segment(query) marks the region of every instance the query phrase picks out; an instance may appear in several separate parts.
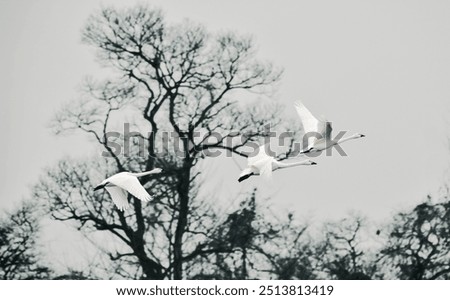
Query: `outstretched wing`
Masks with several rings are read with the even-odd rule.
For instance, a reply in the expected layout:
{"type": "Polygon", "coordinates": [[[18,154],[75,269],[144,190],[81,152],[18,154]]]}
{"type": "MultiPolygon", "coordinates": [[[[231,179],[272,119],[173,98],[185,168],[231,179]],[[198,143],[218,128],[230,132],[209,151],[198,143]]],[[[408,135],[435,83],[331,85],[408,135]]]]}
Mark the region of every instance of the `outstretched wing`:
{"type": "Polygon", "coordinates": [[[332,130],[331,122],[325,121],[325,125],[324,136],[325,137],[327,141],[331,140],[331,136],[332,130]]]}
{"type": "Polygon", "coordinates": [[[109,193],[113,202],[117,207],[119,210],[124,211],[124,210],[129,208],[131,206],[130,205],[127,198],[127,192],[125,191],[121,188],[117,186],[111,185],[107,186],[105,186],[105,188],[109,193]]]}
{"type": "Polygon", "coordinates": [[[260,175],[269,180],[272,176],[272,165],[273,157],[269,156],[266,152],[266,148],[265,150],[266,145],[262,145],[254,152],[258,151],[253,156],[249,156],[248,159],[248,166],[252,168],[256,168],[258,170],[259,174],[260,175]]]}
{"type": "Polygon", "coordinates": [[[132,175],[126,173],[116,174],[122,176],[111,177],[109,181],[113,184],[127,191],[135,197],[140,200],[146,202],[147,202],[153,199],[152,198],[144,188],[136,177],[132,175]]]}
{"type": "Polygon", "coordinates": [[[303,103],[299,101],[294,103],[298,116],[299,115],[302,125],[303,129],[305,133],[312,132],[317,132],[319,120],[315,117],[313,115],[303,104],[303,103]]]}
{"type": "Polygon", "coordinates": [[[267,158],[259,161],[253,166],[256,167],[258,170],[259,168],[259,173],[264,179],[269,180],[272,178],[272,160],[274,160],[270,157],[267,158]]]}
{"type": "Polygon", "coordinates": [[[248,166],[250,166],[254,165],[259,161],[269,158],[265,150],[265,145],[263,145],[258,148],[251,154],[248,157],[248,166]]]}
{"type": "Polygon", "coordinates": [[[317,118],[300,102],[295,102],[294,105],[299,116],[302,124],[303,131],[303,136],[307,138],[308,146],[312,145],[318,140],[326,137],[331,135],[331,124],[325,120],[321,120],[317,118]]]}

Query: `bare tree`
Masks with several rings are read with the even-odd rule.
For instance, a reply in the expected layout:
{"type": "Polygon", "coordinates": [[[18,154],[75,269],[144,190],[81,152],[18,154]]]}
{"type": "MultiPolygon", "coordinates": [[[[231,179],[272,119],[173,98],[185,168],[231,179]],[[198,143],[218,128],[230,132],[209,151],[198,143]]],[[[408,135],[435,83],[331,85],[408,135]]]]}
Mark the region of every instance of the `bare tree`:
{"type": "Polygon", "coordinates": [[[363,240],[364,234],[362,230],[364,226],[364,220],[361,216],[352,216],[335,223],[329,223],[325,225],[325,237],[324,241],[318,243],[316,253],[316,261],[318,262],[317,271],[321,272],[320,277],[324,276],[333,279],[350,280],[363,279],[371,279],[375,276],[377,269],[376,259],[374,254],[369,252],[365,249],[363,240]]]}
{"type": "Polygon", "coordinates": [[[280,220],[265,206],[257,203],[256,189],[252,194],[242,201],[239,208],[228,216],[214,231],[210,236],[208,249],[222,249],[220,253],[216,251],[206,252],[191,262],[192,266],[191,277],[197,279],[286,279],[313,279],[313,269],[308,257],[311,253],[312,248],[305,233],[307,226],[294,224],[293,214],[287,214],[286,220],[280,220]]]}
{"type": "Polygon", "coordinates": [[[39,261],[41,257],[36,244],[37,236],[39,229],[39,223],[36,215],[33,211],[33,206],[29,203],[24,203],[21,207],[12,213],[3,215],[0,219],[0,278],[4,280],[15,279],[44,279],[49,278],[51,271],[46,267],[42,266],[39,261]]]}
{"type": "MultiPolygon", "coordinates": [[[[265,125],[270,123],[272,127],[284,126],[279,113],[280,107],[275,104],[265,105],[259,102],[252,106],[246,105],[244,100],[250,92],[265,93],[280,78],[281,72],[270,64],[256,59],[252,39],[232,33],[210,34],[201,26],[189,22],[173,25],[166,23],[161,11],[141,6],[137,6],[123,11],[107,8],[91,16],[82,32],[83,41],[97,49],[100,63],[110,69],[113,77],[103,81],[87,80],[81,100],[70,103],[55,117],[54,128],[57,133],[79,130],[92,136],[106,158],[80,162],[65,160],[47,174],[35,190],[36,197],[48,200],[51,213],[56,220],[69,221],[85,231],[102,231],[114,237],[117,242],[105,248],[112,261],[120,261],[120,271],[116,270],[119,277],[158,279],[183,279],[185,262],[196,256],[215,251],[220,253],[223,249],[206,249],[208,234],[216,219],[204,199],[198,196],[201,185],[201,161],[222,151],[244,156],[246,147],[267,134],[265,125]],[[132,209],[125,212],[115,210],[107,194],[94,194],[93,187],[100,179],[119,171],[141,171],[161,167],[165,172],[156,176],[143,178],[142,184],[154,194],[154,201],[147,206],[131,197],[132,209]],[[115,126],[130,119],[134,121],[123,135],[116,132],[122,128],[115,126]],[[143,134],[146,129],[150,134],[143,134]]],[[[293,146],[292,137],[288,145],[293,146]]],[[[289,148],[287,154],[294,153],[289,148]]]]}
{"type": "Polygon", "coordinates": [[[399,213],[392,224],[387,245],[382,251],[385,264],[394,266],[393,271],[399,279],[449,279],[450,269],[450,202],[448,198],[448,190],[439,202],[434,203],[429,195],[426,201],[416,206],[411,212],[403,213],[399,213]]]}
{"type": "Polygon", "coordinates": [[[240,203],[240,208],[230,214],[216,225],[208,236],[207,242],[199,245],[195,251],[202,251],[202,255],[191,256],[189,263],[192,266],[191,277],[197,279],[247,279],[249,275],[249,253],[253,245],[254,239],[257,234],[253,224],[256,218],[255,203],[255,193],[240,203]]]}
{"type": "Polygon", "coordinates": [[[302,280],[311,279],[315,279],[314,268],[313,261],[311,259],[314,249],[312,241],[307,231],[309,226],[303,224],[299,224],[292,213],[288,213],[281,219],[270,215],[270,210],[264,214],[261,212],[259,223],[259,232],[261,232],[255,245],[256,251],[263,256],[267,263],[259,268],[272,279],[278,279],[282,280],[295,279],[302,280]]]}

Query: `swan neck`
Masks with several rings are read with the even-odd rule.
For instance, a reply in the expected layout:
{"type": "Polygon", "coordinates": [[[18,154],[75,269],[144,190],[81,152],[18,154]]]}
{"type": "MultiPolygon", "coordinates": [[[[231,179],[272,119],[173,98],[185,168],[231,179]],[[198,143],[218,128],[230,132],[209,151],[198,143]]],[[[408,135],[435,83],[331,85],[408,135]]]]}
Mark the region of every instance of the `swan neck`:
{"type": "Polygon", "coordinates": [[[296,162],[287,163],[277,162],[278,169],[279,168],[285,168],[292,167],[300,165],[304,165],[307,164],[307,161],[298,161],[296,162]]]}
{"type": "Polygon", "coordinates": [[[140,177],[155,173],[155,170],[150,170],[152,171],[148,171],[139,173],[132,173],[132,175],[136,177],[140,177]]]}
{"type": "Polygon", "coordinates": [[[359,136],[357,135],[353,135],[348,137],[343,138],[340,140],[339,140],[337,144],[340,144],[353,139],[359,138],[359,136]]]}

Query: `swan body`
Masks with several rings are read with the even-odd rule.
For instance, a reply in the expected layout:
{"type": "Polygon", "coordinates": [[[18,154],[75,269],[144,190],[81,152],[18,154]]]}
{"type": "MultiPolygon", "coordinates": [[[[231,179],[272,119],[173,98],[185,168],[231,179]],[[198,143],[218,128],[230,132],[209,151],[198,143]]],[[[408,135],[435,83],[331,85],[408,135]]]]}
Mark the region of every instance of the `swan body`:
{"type": "Polygon", "coordinates": [[[112,200],[119,210],[123,211],[131,206],[128,201],[128,193],[129,193],[141,201],[146,202],[152,200],[152,198],[141,184],[137,178],[151,174],[161,173],[163,169],[157,168],[150,171],[139,173],[123,172],[115,174],[104,180],[100,184],[93,189],[98,190],[104,188],[107,190],[110,195],[112,200]]]}
{"type": "Polygon", "coordinates": [[[247,166],[240,174],[238,179],[239,183],[253,175],[260,175],[267,179],[270,179],[272,175],[272,172],[278,169],[291,167],[299,165],[316,165],[314,161],[306,160],[289,163],[285,163],[278,161],[273,157],[268,155],[265,150],[265,145],[259,147],[259,149],[256,155],[251,157],[248,157],[247,166]]]}
{"type": "Polygon", "coordinates": [[[331,139],[332,127],[331,123],[324,118],[319,119],[314,116],[301,102],[296,102],[294,105],[299,116],[301,121],[305,137],[307,137],[307,148],[300,152],[302,154],[312,152],[320,152],[324,150],[334,146],[345,142],[349,140],[361,138],[366,136],[363,134],[355,134],[345,138],[336,141],[331,139]]]}

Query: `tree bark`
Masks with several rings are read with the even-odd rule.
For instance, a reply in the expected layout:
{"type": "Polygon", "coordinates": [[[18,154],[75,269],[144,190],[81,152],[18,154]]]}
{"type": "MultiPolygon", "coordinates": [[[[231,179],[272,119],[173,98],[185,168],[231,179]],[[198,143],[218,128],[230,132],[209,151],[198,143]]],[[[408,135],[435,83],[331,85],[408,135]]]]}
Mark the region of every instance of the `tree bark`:
{"type": "Polygon", "coordinates": [[[179,209],[178,221],[175,233],[174,240],[173,248],[174,260],[173,279],[177,280],[181,280],[183,276],[183,253],[182,249],[183,243],[183,236],[186,229],[189,203],[190,176],[191,165],[186,161],[183,170],[179,176],[179,182],[177,188],[180,200],[179,209]]]}

